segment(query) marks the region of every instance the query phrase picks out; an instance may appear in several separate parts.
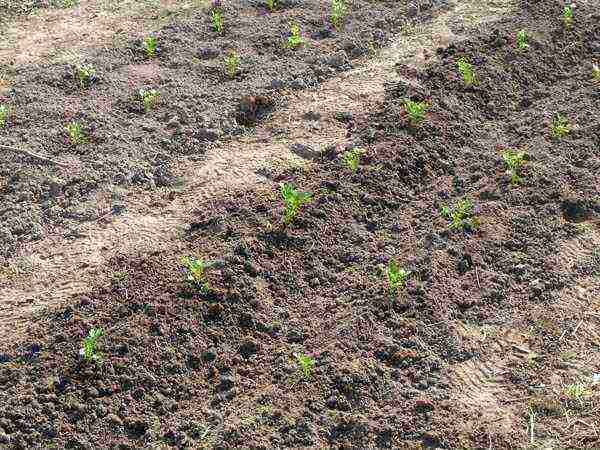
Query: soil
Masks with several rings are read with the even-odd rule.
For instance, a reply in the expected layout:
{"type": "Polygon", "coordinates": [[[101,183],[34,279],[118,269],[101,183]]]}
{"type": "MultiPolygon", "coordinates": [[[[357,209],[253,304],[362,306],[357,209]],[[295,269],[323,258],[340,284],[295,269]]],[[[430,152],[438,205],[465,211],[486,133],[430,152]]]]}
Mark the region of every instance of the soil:
{"type": "MultiPolygon", "coordinates": [[[[574,23],[566,27],[554,0],[522,1],[517,14],[480,29],[469,39],[431,50],[431,63],[419,68],[398,64],[399,81],[386,84],[385,98],[372,109],[342,116],[347,132],[343,141],[321,148],[295,147],[305,164],[275,168],[262,174],[270,183],[237,194],[199,201],[182,236],[160,250],[123,253],[110,261],[112,281],[47,312],[31,324],[26,339],[0,345],[0,447],[13,448],[489,448],[597,448],[600,444],[598,399],[600,395],[600,107],[600,83],[592,76],[592,63],[600,58],[600,14],[592,2],[577,4],[574,23]],[[286,181],[313,195],[292,223],[284,227],[278,185],[286,181]],[[193,255],[211,263],[205,274],[211,291],[203,293],[187,284],[181,258],[193,255]],[[473,203],[472,228],[454,230],[440,211],[466,198],[473,203]],[[97,363],[86,363],[79,356],[83,338],[93,326],[104,330],[97,363]],[[391,260],[411,272],[405,288],[391,296],[384,275],[391,260]],[[508,148],[525,152],[519,183],[511,185],[501,157],[508,148]],[[407,120],[405,98],[427,102],[425,120],[416,125],[407,120]],[[478,82],[466,86],[455,66],[460,57],[472,62],[478,82]],[[552,137],[551,124],[556,112],[566,116],[571,130],[562,138],[552,137]],[[362,149],[356,172],[341,164],[344,151],[362,149]],[[315,365],[307,377],[299,368],[298,355],[312,356],[315,365]],[[515,33],[523,28],[528,34],[528,49],[516,48],[515,33]]],[[[45,153],[52,158],[67,158],[62,151],[45,153]]],[[[170,155],[185,154],[183,145],[170,155]]]]}
{"type": "MultiPolygon", "coordinates": [[[[61,41],[55,30],[46,36],[42,30],[25,37],[18,22],[8,22],[8,38],[0,56],[6,64],[0,77],[4,80],[0,95],[14,112],[0,134],[4,145],[27,149],[42,158],[3,148],[1,153],[0,196],[3,207],[0,212],[2,256],[7,258],[28,241],[40,239],[97,219],[111,211],[117,216],[121,211],[127,189],[136,186],[152,189],[177,188],[182,179],[177,165],[202,158],[207,149],[217,141],[237,136],[252,135],[252,126],[273,108],[281,107],[285,91],[311,88],[339,73],[351,70],[357,60],[370,57],[405,27],[418,20],[427,20],[427,16],[445,5],[445,1],[389,2],[354,1],[341,27],[333,28],[328,19],[329,3],[316,0],[280,0],[273,12],[266,11],[262,1],[223,2],[223,32],[212,31],[207,7],[171,7],[157,11],[156,29],[141,29],[128,18],[120,25],[110,9],[97,11],[84,3],[66,20],[50,22],[49,27],[66,30],[63,40],[79,36],[84,42],[95,30],[85,28],[84,19],[106,23],[99,42],[86,48],[53,53],[45,43],[49,39],[61,41]],[[161,98],[152,110],[144,113],[134,95],[141,88],[158,90],[161,98]],[[65,126],[73,120],[81,122],[88,137],[87,144],[73,145],[68,141],[65,126]],[[95,80],[82,89],[72,73],[77,65],[95,68],[95,80]],[[299,25],[306,44],[294,49],[284,48],[293,23],[299,25]],[[268,99],[269,108],[238,114],[248,97],[268,99]],[[147,58],[142,47],[142,40],[149,35],[155,36],[160,44],[157,58],[147,58]],[[224,60],[231,50],[238,54],[239,64],[234,77],[228,75],[224,60]],[[111,40],[106,36],[113,26],[117,34],[111,40]]],[[[37,14],[53,14],[42,9],[37,14]]],[[[149,12],[142,7],[140,14],[149,12]]]]}

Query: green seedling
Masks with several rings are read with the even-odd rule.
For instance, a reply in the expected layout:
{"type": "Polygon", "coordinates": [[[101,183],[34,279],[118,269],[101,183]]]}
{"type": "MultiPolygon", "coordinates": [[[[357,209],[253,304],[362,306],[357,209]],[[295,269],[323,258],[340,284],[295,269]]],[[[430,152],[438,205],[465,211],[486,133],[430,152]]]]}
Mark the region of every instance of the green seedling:
{"type": "Polygon", "coordinates": [[[299,25],[295,24],[294,23],[291,27],[290,35],[287,40],[286,45],[287,48],[294,48],[305,44],[305,40],[301,37],[299,25]]]}
{"type": "Polygon", "coordinates": [[[503,161],[507,169],[506,173],[509,177],[511,184],[518,184],[521,180],[519,173],[519,168],[523,165],[524,161],[525,154],[522,152],[518,152],[509,149],[502,153],[503,161]]]}
{"type": "Polygon", "coordinates": [[[385,272],[388,284],[388,291],[390,296],[396,296],[399,290],[404,290],[407,280],[411,273],[409,270],[399,267],[397,263],[391,259],[385,272]]]}
{"type": "Polygon", "coordinates": [[[238,68],[239,62],[239,58],[234,51],[230,51],[225,58],[225,67],[226,65],[227,72],[230,78],[235,78],[238,68]]]}
{"type": "Polygon", "coordinates": [[[405,99],[404,103],[404,107],[407,114],[412,125],[416,125],[424,119],[427,106],[428,105],[424,102],[413,101],[409,99],[405,99]]]}
{"type": "Polygon", "coordinates": [[[587,391],[586,387],[582,384],[578,383],[567,385],[565,389],[565,393],[571,400],[578,401],[581,405],[583,402],[583,398],[587,395],[587,391]]]}
{"type": "Polygon", "coordinates": [[[53,0],[50,4],[55,7],[58,8],[70,8],[75,6],[79,3],[78,0],[53,0]]]}
{"type": "Polygon", "coordinates": [[[273,12],[276,6],[276,0],[265,0],[265,4],[266,4],[268,10],[273,12]]]}
{"type": "Polygon", "coordinates": [[[600,65],[596,64],[593,64],[592,67],[592,74],[594,79],[598,81],[600,81],[600,65]]]}
{"type": "Polygon", "coordinates": [[[88,335],[84,338],[83,343],[83,347],[81,348],[79,353],[84,360],[90,362],[95,361],[99,361],[101,358],[100,354],[97,351],[97,345],[99,338],[105,334],[101,328],[93,328],[89,330],[88,335]]]}
{"type": "Polygon", "coordinates": [[[311,377],[315,363],[315,361],[313,357],[303,354],[295,354],[300,373],[307,379],[311,377]]]}
{"type": "Polygon", "coordinates": [[[283,183],[280,191],[285,205],[283,215],[283,221],[286,225],[292,222],[296,217],[300,206],[311,201],[312,195],[307,192],[300,192],[291,184],[287,183],[283,183]]]}
{"type": "Polygon", "coordinates": [[[563,9],[563,20],[566,26],[571,26],[573,21],[573,6],[571,5],[565,5],[563,9]]]}
{"type": "Polygon", "coordinates": [[[153,89],[145,89],[143,88],[138,90],[137,94],[142,103],[145,112],[148,112],[152,107],[156,105],[160,94],[157,90],[153,89]]]}
{"type": "Polygon", "coordinates": [[[526,32],[523,28],[522,30],[518,31],[516,36],[516,40],[517,48],[521,50],[525,50],[529,48],[529,44],[527,42],[527,36],[526,32]]]}
{"type": "Polygon", "coordinates": [[[0,105],[0,128],[4,127],[7,124],[10,111],[7,105],[1,104],[0,105]]]}
{"type": "Polygon", "coordinates": [[[473,220],[471,216],[473,211],[473,205],[471,201],[467,199],[461,199],[453,209],[447,206],[443,206],[441,209],[441,215],[450,221],[449,228],[461,230],[472,229],[474,225],[473,220]]]}
{"type": "Polygon", "coordinates": [[[143,43],[143,47],[147,57],[153,58],[157,56],[158,50],[158,39],[154,36],[148,36],[144,39],[143,43]]]}
{"type": "Polygon", "coordinates": [[[331,24],[337,28],[341,22],[346,13],[346,9],[345,0],[332,0],[331,7],[331,24]]]}
{"type": "Polygon", "coordinates": [[[476,81],[476,76],[474,72],[473,65],[464,58],[462,57],[457,60],[457,64],[458,70],[464,80],[465,84],[469,85],[473,85],[476,81]]]}
{"type": "Polygon", "coordinates": [[[181,260],[185,270],[186,281],[192,288],[197,289],[204,294],[210,292],[210,287],[207,280],[206,271],[211,265],[200,258],[192,257],[183,257],[181,260]]]}
{"type": "Polygon", "coordinates": [[[359,148],[355,148],[345,151],[342,155],[342,163],[349,169],[353,171],[357,170],[360,163],[360,156],[363,152],[363,149],[359,148]]]}
{"type": "Polygon", "coordinates": [[[66,125],[66,129],[68,137],[69,142],[74,145],[85,144],[87,141],[87,137],[82,124],[78,121],[72,121],[66,125]]]}
{"type": "Polygon", "coordinates": [[[551,131],[553,136],[558,139],[562,138],[570,132],[570,129],[568,121],[566,117],[559,113],[554,116],[551,126],[551,131]]]}
{"type": "Polygon", "coordinates": [[[223,22],[223,17],[221,11],[217,9],[212,9],[210,13],[211,22],[213,30],[217,33],[221,33],[222,32],[223,22]]]}
{"type": "Polygon", "coordinates": [[[82,89],[88,87],[95,81],[96,77],[96,72],[94,68],[90,66],[76,66],[74,69],[74,75],[77,82],[82,89]]]}

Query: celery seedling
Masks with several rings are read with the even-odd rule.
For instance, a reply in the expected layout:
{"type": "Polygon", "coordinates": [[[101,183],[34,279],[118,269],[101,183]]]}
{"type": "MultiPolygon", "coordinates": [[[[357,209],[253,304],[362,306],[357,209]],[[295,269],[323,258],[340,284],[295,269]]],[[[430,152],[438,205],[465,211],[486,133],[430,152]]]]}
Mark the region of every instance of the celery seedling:
{"type": "Polygon", "coordinates": [[[90,66],[76,66],[74,69],[74,74],[77,81],[79,85],[82,89],[90,86],[96,79],[96,73],[94,68],[90,66]]]}
{"type": "Polygon", "coordinates": [[[409,99],[405,99],[404,103],[404,107],[407,114],[411,123],[411,124],[415,125],[419,123],[424,119],[425,115],[425,111],[428,105],[424,102],[413,101],[409,99]]]}
{"type": "Polygon", "coordinates": [[[69,141],[71,144],[76,145],[83,144],[87,142],[87,137],[85,133],[84,129],[82,125],[79,121],[72,121],[66,125],[66,129],[69,141]]]}
{"type": "Polygon", "coordinates": [[[315,364],[314,358],[310,356],[302,354],[296,354],[297,363],[300,371],[304,377],[308,379],[312,374],[313,369],[315,364]]]}
{"type": "Polygon", "coordinates": [[[9,114],[9,107],[3,104],[0,104],[0,128],[4,127],[7,123],[9,114]]]}
{"type": "Polygon", "coordinates": [[[239,59],[235,52],[233,50],[229,52],[225,58],[225,64],[230,78],[234,78],[237,72],[238,67],[239,63],[239,59]]]}
{"type": "Polygon", "coordinates": [[[341,22],[345,14],[346,10],[345,0],[332,0],[331,7],[331,22],[333,26],[337,28],[341,22]]]}
{"type": "Polygon", "coordinates": [[[286,47],[290,48],[294,48],[301,45],[305,44],[305,42],[300,33],[300,29],[299,25],[295,24],[294,23],[291,27],[290,35],[289,36],[286,43],[286,47]]]}
{"type": "Polygon", "coordinates": [[[85,361],[91,362],[92,361],[96,361],[100,359],[100,354],[96,351],[98,339],[104,335],[103,329],[99,328],[93,328],[89,330],[88,335],[84,338],[83,342],[83,346],[80,350],[79,353],[85,361]]]}
{"type": "Polygon", "coordinates": [[[577,401],[581,404],[583,404],[583,399],[588,393],[586,388],[583,384],[579,383],[574,383],[566,386],[565,390],[565,394],[571,399],[577,401]]]}
{"type": "Polygon", "coordinates": [[[394,260],[390,260],[390,261],[386,270],[386,276],[388,284],[388,291],[390,296],[397,296],[399,288],[403,290],[409,277],[411,272],[407,269],[401,268],[398,265],[394,260]]]}
{"type": "Polygon", "coordinates": [[[269,11],[274,11],[276,4],[276,0],[265,0],[266,5],[269,11]]]}
{"type": "Polygon", "coordinates": [[[158,39],[154,36],[148,36],[144,39],[143,43],[143,47],[145,52],[148,57],[152,58],[156,56],[157,56],[158,50],[158,39]]]}
{"type": "Polygon", "coordinates": [[[502,153],[503,160],[507,170],[506,172],[509,177],[511,184],[518,184],[521,179],[519,175],[519,170],[524,162],[524,158],[525,154],[522,152],[517,152],[509,149],[502,153]]]}
{"type": "Polygon", "coordinates": [[[284,201],[283,223],[287,225],[292,222],[295,218],[301,205],[311,201],[312,195],[306,192],[300,192],[291,184],[287,183],[283,183],[280,191],[284,201]]]}
{"type": "Polygon", "coordinates": [[[205,262],[204,259],[192,257],[183,257],[181,260],[185,270],[186,280],[190,286],[197,289],[204,294],[208,293],[211,290],[206,277],[206,269],[210,267],[210,264],[205,262]]]}
{"type": "Polygon", "coordinates": [[[521,50],[525,50],[530,46],[527,42],[527,36],[526,32],[523,28],[522,30],[518,31],[516,37],[517,48],[521,50]]]}
{"type": "Polygon", "coordinates": [[[360,156],[363,151],[361,148],[355,148],[345,151],[342,155],[342,163],[348,168],[353,171],[357,171],[360,161],[360,156]]]}
{"type": "Polygon", "coordinates": [[[570,132],[570,128],[566,117],[559,113],[554,116],[551,126],[552,135],[556,138],[560,139],[570,132]]]}
{"type": "Polygon", "coordinates": [[[467,199],[464,199],[459,201],[455,207],[451,208],[447,206],[443,206],[441,209],[441,215],[450,220],[449,229],[457,229],[461,230],[473,228],[473,221],[471,217],[473,209],[473,205],[471,201],[467,199]]]}
{"type": "Polygon", "coordinates": [[[157,103],[160,93],[154,89],[142,89],[144,88],[138,90],[138,96],[142,103],[144,108],[144,111],[147,112],[157,103]]]}
{"type": "Polygon", "coordinates": [[[568,26],[572,25],[573,19],[573,6],[571,5],[565,5],[563,9],[563,19],[566,26],[568,26]]]}
{"type": "Polygon", "coordinates": [[[592,67],[592,72],[593,78],[597,80],[598,81],[600,81],[600,65],[596,64],[593,64],[592,67]]]}
{"type": "Polygon", "coordinates": [[[221,11],[217,9],[212,9],[210,13],[212,27],[215,32],[217,33],[221,33],[223,24],[223,19],[221,11]]]}
{"type": "Polygon", "coordinates": [[[460,57],[457,61],[458,70],[464,80],[465,84],[470,85],[474,84],[476,81],[476,76],[472,64],[465,59],[466,58],[460,57]]]}

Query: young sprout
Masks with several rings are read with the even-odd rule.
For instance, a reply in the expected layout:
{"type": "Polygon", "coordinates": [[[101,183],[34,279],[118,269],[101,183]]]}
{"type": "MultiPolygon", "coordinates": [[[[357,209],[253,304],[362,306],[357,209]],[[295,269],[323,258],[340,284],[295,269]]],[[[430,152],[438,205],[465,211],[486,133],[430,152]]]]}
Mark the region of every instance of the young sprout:
{"type": "Polygon", "coordinates": [[[265,0],[265,3],[269,11],[273,12],[276,6],[276,0],[265,0]]]}
{"type": "Polygon", "coordinates": [[[405,99],[404,103],[404,107],[407,114],[411,123],[411,124],[415,125],[419,123],[424,119],[425,115],[425,111],[428,105],[424,102],[413,101],[409,99],[405,99]]]}
{"type": "Polygon", "coordinates": [[[525,154],[522,152],[517,152],[509,149],[502,153],[502,157],[507,170],[506,172],[509,177],[511,184],[518,184],[521,179],[519,175],[519,170],[524,162],[524,158],[525,154]]]}
{"type": "Polygon", "coordinates": [[[223,19],[222,14],[220,10],[215,8],[211,10],[210,14],[211,22],[213,30],[217,33],[221,33],[223,24],[223,19]]]}
{"type": "Polygon", "coordinates": [[[299,366],[299,370],[302,374],[307,379],[311,377],[315,362],[314,358],[308,355],[302,354],[295,354],[296,358],[298,366],[299,366]]]}
{"type": "Polygon", "coordinates": [[[476,76],[474,72],[473,65],[469,62],[463,57],[460,57],[457,61],[458,70],[464,80],[465,84],[469,85],[473,85],[476,81],[476,76]]]}
{"type": "Polygon", "coordinates": [[[600,81],[600,65],[598,64],[593,64],[592,67],[592,72],[593,78],[597,80],[598,81],[600,81]]]}
{"type": "Polygon", "coordinates": [[[74,75],[79,85],[82,89],[91,86],[96,80],[96,72],[94,68],[90,66],[76,66],[74,69],[74,75]]]}
{"type": "Polygon", "coordinates": [[[66,125],[66,129],[68,137],[69,142],[74,145],[83,144],[87,142],[87,137],[84,130],[83,125],[78,121],[72,121],[66,125]]]}
{"type": "Polygon", "coordinates": [[[516,40],[517,48],[521,50],[525,50],[530,46],[527,42],[527,35],[525,30],[523,29],[522,29],[516,33],[516,40]]]}
{"type": "Polygon", "coordinates": [[[303,45],[305,44],[305,40],[301,37],[299,25],[295,24],[292,24],[290,34],[287,40],[286,45],[287,48],[294,48],[298,46],[303,45]]]}
{"type": "Polygon", "coordinates": [[[570,132],[570,129],[568,121],[566,117],[559,113],[557,113],[554,117],[551,125],[551,129],[552,135],[556,138],[560,139],[570,132]]]}
{"type": "Polygon", "coordinates": [[[90,362],[100,360],[100,354],[96,351],[98,339],[104,335],[104,331],[100,328],[93,328],[89,330],[89,331],[87,336],[83,339],[83,346],[79,352],[80,356],[86,361],[90,362]]]}
{"type": "Polygon", "coordinates": [[[357,171],[360,161],[360,156],[364,151],[360,148],[355,148],[345,151],[342,155],[342,163],[348,168],[353,171],[357,171]]]}
{"type": "Polygon", "coordinates": [[[154,89],[146,89],[142,88],[137,91],[138,96],[142,103],[144,108],[144,111],[147,112],[156,104],[160,95],[158,91],[154,89]]]}
{"type": "Polygon", "coordinates": [[[563,9],[563,19],[566,26],[570,26],[572,24],[573,20],[573,6],[571,5],[565,5],[563,9]]]}
{"type": "Polygon", "coordinates": [[[0,128],[3,128],[6,124],[8,120],[9,112],[10,112],[8,106],[4,105],[5,104],[0,104],[0,128]]]}
{"type": "Polygon", "coordinates": [[[212,266],[201,258],[191,257],[183,257],[181,260],[185,270],[186,280],[190,286],[205,294],[211,291],[206,276],[206,269],[212,266]]]}
{"type": "Polygon", "coordinates": [[[227,72],[232,79],[235,78],[237,71],[239,63],[239,59],[235,52],[236,51],[231,50],[227,55],[225,58],[225,63],[227,70],[227,72]]]}
{"type": "Polygon", "coordinates": [[[331,7],[331,23],[336,29],[341,22],[345,14],[346,10],[345,0],[332,0],[331,7]]]}
{"type": "Polygon", "coordinates": [[[565,394],[572,400],[578,401],[581,404],[583,404],[583,399],[587,393],[586,387],[582,384],[578,383],[567,385],[565,389],[565,394]]]}
{"type": "Polygon", "coordinates": [[[399,288],[403,290],[409,277],[411,273],[409,270],[399,267],[397,263],[391,259],[386,270],[386,276],[388,284],[388,291],[390,296],[397,296],[399,288]]]}
{"type": "Polygon", "coordinates": [[[152,58],[157,56],[158,52],[158,39],[154,36],[148,36],[144,39],[143,43],[143,47],[146,54],[149,58],[152,58]]]}
{"type": "Polygon", "coordinates": [[[453,209],[447,206],[443,206],[441,209],[441,215],[445,218],[450,220],[449,228],[463,230],[468,229],[472,229],[474,224],[471,217],[473,209],[473,205],[471,201],[467,199],[461,199],[453,209]]]}
{"type": "Polygon", "coordinates": [[[283,183],[281,187],[281,194],[285,204],[283,216],[283,221],[286,225],[292,222],[295,218],[301,205],[310,202],[312,195],[306,192],[300,192],[291,184],[287,183],[283,183]]]}

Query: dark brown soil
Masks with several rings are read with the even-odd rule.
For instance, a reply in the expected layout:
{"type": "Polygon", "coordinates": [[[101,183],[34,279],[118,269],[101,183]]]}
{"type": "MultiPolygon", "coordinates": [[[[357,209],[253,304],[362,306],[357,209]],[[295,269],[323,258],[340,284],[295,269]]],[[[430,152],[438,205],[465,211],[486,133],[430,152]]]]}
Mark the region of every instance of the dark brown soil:
{"type": "MultiPolygon", "coordinates": [[[[439,62],[417,73],[397,68],[412,84],[390,84],[385,105],[348,122],[348,141],[321,153],[310,167],[271,174],[275,182],[291,182],[314,197],[288,228],[281,224],[282,207],[277,192],[257,191],[200,205],[185,236],[169,251],[116,258],[114,285],[78,299],[32,326],[30,340],[0,350],[0,444],[10,448],[289,448],[497,448],[599,448],[599,388],[592,378],[600,373],[600,341],[592,334],[577,333],[580,313],[599,299],[600,247],[564,264],[560,249],[578,238],[598,234],[600,213],[600,85],[592,79],[591,62],[600,56],[600,15],[596,8],[578,5],[574,25],[566,30],[555,1],[523,1],[521,14],[459,45],[438,49],[439,62]],[[503,359],[502,385],[494,396],[510,424],[506,429],[484,421],[486,410],[477,401],[477,392],[459,392],[471,405],[456,400],[458,380],[447,371],[493,358],[503,359]],[[214,263],[207,276],[213,292],[203,295],[186,287],[180,257],[194,254],[214,263]],[[474,202],[472,231],[450,230],[439,209],[465,198],[474,202]],[[500,334],[483,341],[466,340],[458,325],[519,331],[525,337],[499,354],[492,354],[505,340],[500,334]],[[107,334],[100,340],[101,364],[83,364],[78,356],[81,340],[91,327],[101,327],[107,334]],[[392,258],[412,272],[404,292],[391,298],[382,272],[392,258]],[[520,184],[509,185],[500,154],[506,148],[522,149],[527,155],[520,184]],[[589,284],[591,304],[565,307],[563,293],[586,279],[589,284]],[[423,124],[410,126],[402,105],[406,96],[429,104],[423,124]],[[473,61],[479,82],[470,88],[456,75],[456,60],[461,56],[473,61]],[[549,124],[556,111],[567,116],[572,129],[562,140],[551,137],[549,124]],[[356,146],[364,148],[359,169],[354,173],[340,164],[340,153],[356,146]],[[310,354],[316,361],[310,378],[301,376],[294,354],[310,354]],[[586,384],[586,394],[575,400],[553,378],[586,384]],[[515,32],[526,28],[530,46],[525,52],[515,49],[515,32]],[[585,366],[563,364],[565,351],[587,355],[585,366]],[[514,345],[530,357],[511,358],[514,345]]],[[[593,328],[600,316],[582,316],[593,328]]]]}
{"type": "Polygon", "coordinates": [[[282,105],[282,92],[310,88],[339,73],[353,68],[355,61],[371,56],[411,20],[426,20],[430,13],[445,5],[444,1],[422,1],[411,7],[406,1],[383,2],[353,1],[341,26],[336,29],[329,24],[329,3],[316,0],[279,0],[274,12],[268,12],[259,1],[223,2],[223,31],[219,34],[212,31],[207,8],[196,8],[174,16],[161,28],[152,33],[159,41],[159,56],[147,59],[141,45],[142,37],[132,36],[129,42],[114,41],[113,46],[102,45],[88,50],[85,59],[73,62],[95,68],[97,78],[89,88],[81,89],[73,76],[73,67],[62,62],[22,65],[7,61],[3,71],[8,83],[0,95],[14,111],[5,129],[0,129],[0,138],[5,145],[22,146],[65,165],[61,166],[6,149],[0,150],[0,229],[0,256],[10,256],[22,243],[71,228],[80,223],[93,220],[122,205],[125,188],[137,185],[152,189],[177,185],[178,177],[172,166],[179,161],[200,159],[210,143],[253,132],[245,125],[254,125],[237,115],[239,100],[246,96],[266,95],[275,108],[282,105]],[[145,115],[133,97],[139,88],[151,88],[160,91],[160,101],[145,115]],[[64,127],[72,120],[80,121],[89,137],[87,144],[69,145],[64,127]],[[284,48],[293,23],[299,24],[307,45],[294,49],[284,48]],[[227,74],[224,58],[233,49],[241,61],[234,79],[227,74]]]}

